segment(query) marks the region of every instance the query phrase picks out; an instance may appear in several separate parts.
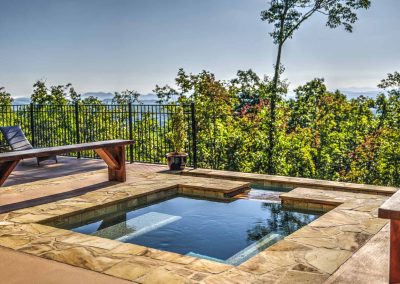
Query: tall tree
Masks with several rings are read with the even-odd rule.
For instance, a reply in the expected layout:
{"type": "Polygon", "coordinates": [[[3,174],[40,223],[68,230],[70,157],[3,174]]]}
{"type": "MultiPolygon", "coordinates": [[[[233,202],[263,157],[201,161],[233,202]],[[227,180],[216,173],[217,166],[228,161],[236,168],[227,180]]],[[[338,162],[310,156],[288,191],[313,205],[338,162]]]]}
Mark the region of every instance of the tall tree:
{"type": "Polygon", "coordinates": [[[268,149],[269,163],[268,170],[270,174],[275,174],[275,169],[273,159],[275,140],[276,103],[279,98],[279,92],[278,87],[281,73],[283,72],[281,61],[283,47],[286,41],[291,38],[296,30],[300,28],[300,25],[316,13],[326,16],[326,25],[330,28],[335,28],[340,26],[344,27],[347,32],[352,32],[353,26],[357,19],[357,14],[354,12],[359,9],[367,9],[370,5],[370,0],[271,0],[268,9],[261,12],[261,19],[273,25],[274,29],[270,34],[277,46],[277,54],[275,63],[270,105],[269,140],[269,151],[268,149]]]}

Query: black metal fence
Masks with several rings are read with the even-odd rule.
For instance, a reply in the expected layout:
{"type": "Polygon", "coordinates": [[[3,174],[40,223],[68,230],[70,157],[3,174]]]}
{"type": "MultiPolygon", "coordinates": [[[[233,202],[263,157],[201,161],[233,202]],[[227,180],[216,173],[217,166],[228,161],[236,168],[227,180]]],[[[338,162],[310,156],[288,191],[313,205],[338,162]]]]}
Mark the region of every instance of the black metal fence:
{"type": "MultiPolygon", "coordinates": [[[[138,105],[134,104],[120,105],[84,105],[80,104],[70,105],[41,105],[32,104],[28,105],[0,105],[0,126],[20,125],[27,137],[34,147],[47,147],[114,139],[134,139],[136,143],[127,149],[127,158],[130,162],[165,163],[165,154],[172,151],[172,146],[165,135],[172,131],[171,116],[176,113],[179,107],[183,107],[185,117],[188,127],[188,137],[185,149],[189,156],[188,164],[196,168],[197,161],[196,152],[196,125],[194,104],[181,106],[177,105],[138,105]]],[[[96,154],[91,150],[78,153],[71,153],[70,156],[90,158],[97,158],[96,154]]],[[[1,136],[0,143],[4,151],[5,142],[1,136]]]]}

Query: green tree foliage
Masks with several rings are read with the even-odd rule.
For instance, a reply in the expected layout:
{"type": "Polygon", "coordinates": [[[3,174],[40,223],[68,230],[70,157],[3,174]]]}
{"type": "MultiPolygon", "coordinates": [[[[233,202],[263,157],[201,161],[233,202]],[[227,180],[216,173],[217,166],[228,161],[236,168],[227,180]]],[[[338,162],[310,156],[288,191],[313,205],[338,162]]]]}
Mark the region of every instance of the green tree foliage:
{"type": "MultiPolygon", "coordinates": [[[[28,106],[28,112],[24,112],[25,116],[32,111],[34,114],[33,126],[35,133],[34,143],[36,147],[44,147],[56,145],[62,145],[76,143],[76,135],[72,135],[76,129],[74,116],[73,105],[81,100],[80,94],[78,94],[70,83],[63,85],[59,85],[47,87],[45,80],[38,80],[33,86],[33,92],[31,96],[32,105],[28,106]]],[[[25,121],[30,121],[30,117],[26,117],[25,121]]],[[[32,127],[28,127],[29,131],[33,128],[32,127]]]]}
{"type": "Polygon", "coordinates": [[[10,93],[6,92],[4,87],[0,87],[0,105],[12,105],[10,104],[14,101],[13,100],[10,93]]]}
{"type": "MultiPolygon", "coordinates": [[[[189,121],[191,113],[188,103],[194,103],[196,115],[198,167],[247,172],[267,173],[269,169],[269,136],[271,96],[273,80],[266,77],[262,78],[250,70],[238,72],[236,77],[228,81],[218,80],[213,73],[205,71],[192,75],[180,69],[175,80],[176,88],[156,86],[155,92],[165,104],[156,107],[137,104],[128,105],[125,100],[122,104],[106,105],[96,97],[72,100],[71,87],[47,87],[41,82],[35,84],[35,100],[40,100],[42,104],[34,105],[35,116],[34,123],[38,146],[58,145],[75,143],[78,129],[80,143],[109,139],[129,139],[129,120],[133,120],[132,127],[133,138],[136,142],[133,153],[134,160],[164,162],[164,155],[172,150],[173,146],[167,134],[173,128],[175,113],[189,121]],[[177,111],[177,102],[181,107],[177,111]],[[78,109],[78,118],[74,115],[78,109]]],[[[316,78],[294,90],[294,98],[276,100],[276,137],[272,161],[277,174],[281,175],[383,185],[400,186],[400,75],[395,71],[379,84],[383,92],[374,99],[361,96],[351,100],[339,91],[329,91],[322,78],[316,78]]],[[[12,110],[7,99],[0,117],[3,124],[20,123],[30,136],[29,116],[31,105],[12,110]]],[[[190,136],[181,147],[190,150],[191,134],[191,124],[184,127],[190,136]]],[[[282,81],[279,85],[282,93],[287,93],[287,87],[282,81]]]]}
{"type": "Polygon", "coordinates": [[[369,8],[370,4],[370,0],[271,0],[268,9],[261,12],[261,19],[267,22],[273,26],[273,30],[270,35],[277,46],[277,53],[272,82],[272,87],[270,101],[269,135],[268,138],[269,142],[268,155],[268,172],[272,174],[275,173],[274,162],[274,149],[276,141],[276,103],[280,97],[279,87],[280,77],[284,70],[281,62],[283,47],[286,41],[293,37],[294,32],[299,29],[301,25],[313,15],[317,13],[326,16],[326,26],[333,28],[343,26],[347,32],[352,32],[352,25],[356,22],[357,18],[356,10],[369,8]]]}
{"type": "Polygon", "coordinates": [[[139,97],[142,95],[134,90],[124,90],[126,91],[119,92],[115,92],[112,101],[113,104],[122,105],[132,103],[141,103],[139,97]]]}
{"type": "MultiPolygon", "coordinates": [[[[328,91],[323,79],[317,78],[295,89],[295,97],[289,100],[279,99],[276,106],[276,138],[273,156],[274,167],[279,175],[295,176],[373,184],[399,185],[400,141],[399,116],[400,110],[398,73],[392,73],[378,85],[386,91],[375,99],[368,98],[361,96],[355,99],[349,99],[339,91],[332,92],[328,91]]],[[[250,70],[238,72],[237,77],[227,82],[218,81],[213,74],[204,71],[195,75],[179,70],[176,80],[177,89],[169,87],[158,87],[160,99],[174,103],[173,97],[179,97],[196,104],[198,131],[198,148],[199,166],[227,170],[264,173],[268,172],[269,163],[268,148],[268,135],[272,86],[273,82],[267,78],[262,79],[250,70]]],[[[286,92],[286,86],[281,83],[282,94],[286,92]]]]}
{"type": "MultiPolygon", "coordinates": [[[[17,124],[15,123],[16,119],[14,118],[16,118],[15,114],[13,114],[11,107],[13,100],[10,93],[7,92],[4,87],[0,87],[0,121],[4,123],[17,124]]],[[[2,136],[1,138],[0,136],[0,152],[8,150],[8,148],[5,141],[2,136]]]]}
{"type": "Polygon", "coordinates": [[[32,103],[36,104],[45,105],[54,105],[58,104],[60,105],[72,103],[80,101],[81,99],[80,95],[78,94],[70,83],[63,85],[52,86],[48,88],[44,80],[39,80],[33,85],[34,89],[32,96],[31,94],[31,99],[32,103]]]}
{"type": "Polygon", "coordinates": [[[378,97],[375,102],[376,114],[375,120],[372,124],[372,130],[365,137],[363,142],[356,148],[352,154],[351,170],[349,174],[349,178],[357,182],[361,182],[377,184],[385,184],[400,185],[400,89],[400,74],[397,72],[393,72],[377,86],[385,90],[378,97]]]}
{"type": "MultiPolygon", "coordinates": [[[[212,167],[217,168],[223,167],[229,162],[226,156],[220,156],[228,146],[228,138],[234,131],[232,122],[234,110],[237,99],[228,89],[224,83],[216,79],[214,74],[204,71],[198,74],[188,74],[182,69],[180,69],[175,80],[177,88],[175,89],[167,85],[163,87],[157,86],[154,91],[162,102],[173,102],[176,97],[182,102],[194,102],[196,106],[196,116],[198,132],[198,156],[204,157],[204,161],[208,161],[212,167]]],[[[206,163],[200,163],[200,166],[206,166],[206,163]]]]}
{"type": "Polygon", "coordinates": [[[170,120],[171,124],[171,130],[166,134],[166,138],[169,140],[172,145],[174,153],[184,153],[185,149],[185,145],[187,144],[188,124],[185,116],[184,109],[183,105],[178,105],[175,109],[171,116],[170,120]]]}

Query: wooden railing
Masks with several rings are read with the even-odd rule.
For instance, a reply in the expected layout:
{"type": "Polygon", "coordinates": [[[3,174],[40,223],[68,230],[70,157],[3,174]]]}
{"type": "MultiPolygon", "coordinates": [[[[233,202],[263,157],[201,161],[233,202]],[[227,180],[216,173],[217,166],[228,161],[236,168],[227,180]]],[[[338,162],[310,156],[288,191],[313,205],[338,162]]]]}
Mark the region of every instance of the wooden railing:
{"type": "Polygon", "coordinates": [[[389,283],[400,283],[400,191],[398,191],[379,208],[378,214],[379,218],[390,219],[390,256],[389,283]]]}

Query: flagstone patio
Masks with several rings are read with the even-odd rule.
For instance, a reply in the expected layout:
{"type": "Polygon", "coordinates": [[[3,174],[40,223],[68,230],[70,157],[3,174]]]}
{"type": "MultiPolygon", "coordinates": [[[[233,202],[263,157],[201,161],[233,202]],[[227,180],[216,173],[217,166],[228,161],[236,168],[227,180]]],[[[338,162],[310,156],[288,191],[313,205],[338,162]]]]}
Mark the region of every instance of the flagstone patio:
{"type": "MultiPolygon", "coordinates": [[[[397,188],[370,186],[295,178],[195,169],[190,169],[181,174],[169,173],[164,166],[137,164],[127,165],[127,183],[104,182],[107,171],[101,161],[62,158],[60,164],[37,167],[27,161],[11,176],[6,187],[0,188],[0,255],[5,252],[1,249],[11,249],[21,259],[25,256],[66,264],[120,281],[127,280],[137,283],[323,283],[378,283],[387,283],[388,250],[388,221],[377,218],[377,209],[397,188]],[[45,225],[69,216],[83,215],[92,210],[103,213],[116,211],[121,201],[127,201],[132,205],[143,204],[180,193],[186,195],[217,198],[223,198],[240,193],[248,188],[250,182],[259,182],[269,185],[284,185],[294,189],[281,195],[282,203],[292,208],[319,210],[326,213],[313,222],[266,249],[237,267],[207,260],[77,233],[45,225]]],[[[42,263],[43,271],[47,264],[42,263]]]]}

